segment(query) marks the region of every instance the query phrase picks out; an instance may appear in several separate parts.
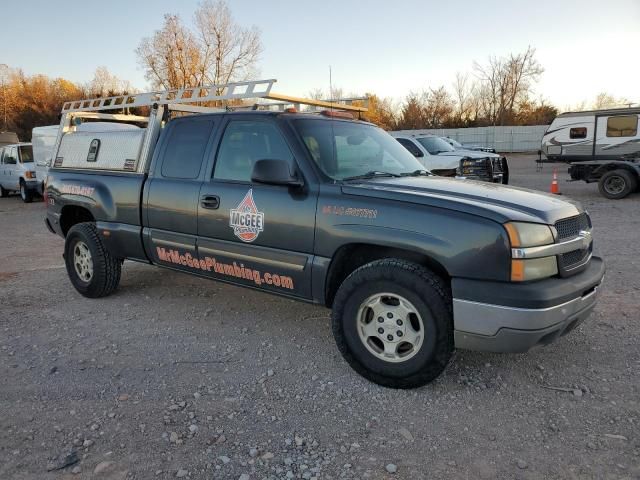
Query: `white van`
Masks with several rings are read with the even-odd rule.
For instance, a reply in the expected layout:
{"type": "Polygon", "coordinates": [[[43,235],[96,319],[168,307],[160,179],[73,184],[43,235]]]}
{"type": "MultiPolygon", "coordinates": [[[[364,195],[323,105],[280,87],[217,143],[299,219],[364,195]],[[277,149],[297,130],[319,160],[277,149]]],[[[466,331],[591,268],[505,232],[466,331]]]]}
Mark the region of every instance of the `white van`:
{"type": "Polygon", "coordinates": [[[0,149],[0,197],[6,197],[10,191],[19,191],[23,202],[31,203],[37,191],[37,183],[32,147],[31,143],[19,143],[21,144],[6,145],[0,149]]]}
{"type": "Polygon", "coordinates": [[[42,194],[44,181],[45,181],[51,159],[53,154],[53,150],[59,129],[59,125],[49,125],[51,126],[35,127],[32,131],[32,143],[34,160],[37,182],[38,193],[42,194]]]}

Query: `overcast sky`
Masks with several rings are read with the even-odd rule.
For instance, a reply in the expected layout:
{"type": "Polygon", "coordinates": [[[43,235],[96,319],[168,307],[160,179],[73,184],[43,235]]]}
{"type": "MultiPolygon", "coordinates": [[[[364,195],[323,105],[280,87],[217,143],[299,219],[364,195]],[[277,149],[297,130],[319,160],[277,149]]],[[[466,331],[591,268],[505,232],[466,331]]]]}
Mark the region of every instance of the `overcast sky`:
{"type": "MultiPolygon", "coordinates": [[[[523,51],[530,45],[537,49],[537,58],[546,70],[536,88],[536,96],[545,98],[563,109],[585,100],[591,102],[601,90],[640,103],[640,0],[513,0],[509,1],[343,0],[228,0],[236,21],[245,26],[256,24],[261,30],[264,49],[259,66],[261,78],[278,78],[277,92],[304,96],[313,88],[328,88],[328,66],[332,65],[333,83],[347,92],[369,92],[400,99],[410,91],[442,85],[450,86],[457,72],[471,71],[474,60],[484,62],[491,55],[500,56],[523,51]]],[[[41,73],[78,82],[90,81],[96,67],[104,65],[114,74],[142,90],[148,86],[134,52],[141,39],[161,27],[164,13],[178,13],[187,22],[191,22],[198,0],[121,0],[99,1],[3,0],[0,34],[0,62],[21,68],[28,74],[41,73]]]]}

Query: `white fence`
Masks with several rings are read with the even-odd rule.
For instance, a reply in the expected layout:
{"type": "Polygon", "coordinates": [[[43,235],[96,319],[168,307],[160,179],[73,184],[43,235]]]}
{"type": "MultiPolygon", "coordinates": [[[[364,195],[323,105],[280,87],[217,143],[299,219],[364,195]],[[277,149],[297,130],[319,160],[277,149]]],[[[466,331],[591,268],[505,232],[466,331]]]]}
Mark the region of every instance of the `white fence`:
{"type": "Polygon", "coordinates": [[[431,134],[449,137],[461,143],[477,145],[494,148],[499,152],[537,152],[541,146],[541,140],[549,125],[540,125],[536,126],[497,126],[465,128],[432,129],[418,130],[402,130],[397,132],[410,135],[431,134]]]}

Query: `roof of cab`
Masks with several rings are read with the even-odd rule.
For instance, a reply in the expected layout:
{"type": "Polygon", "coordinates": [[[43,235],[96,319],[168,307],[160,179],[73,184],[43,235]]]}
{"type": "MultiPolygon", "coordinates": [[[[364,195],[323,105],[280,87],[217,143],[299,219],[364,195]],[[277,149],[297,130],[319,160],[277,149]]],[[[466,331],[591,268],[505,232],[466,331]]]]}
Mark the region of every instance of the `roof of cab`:
{"type": "MultiPolygon", "coordinates": [[[[228,115],[235,116],[258,115],[274,117],[280,117],[280,116],[293,119],[311,119],[330,120],[351,122],[370,125],[375,125],[368,121],[355,118],[350,119],[348,118],[334,117],[322,115],[320,112],[295,112],[277,111],[255,110],[231,110],[232,111],[206,113],[196,116],[199,118],[203,116],[211,116],[228,115]]],[[[186,116],[182,117],[179,117],[173,120],[179,120],[193,118],[192,116],[186,116]]]]}

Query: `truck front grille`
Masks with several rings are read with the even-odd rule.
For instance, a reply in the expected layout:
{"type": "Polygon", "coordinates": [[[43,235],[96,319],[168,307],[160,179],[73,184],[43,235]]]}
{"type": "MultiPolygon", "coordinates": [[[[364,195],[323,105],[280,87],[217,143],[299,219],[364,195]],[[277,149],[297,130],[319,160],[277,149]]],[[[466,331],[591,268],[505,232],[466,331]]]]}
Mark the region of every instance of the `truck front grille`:
{"type": "Polygon", "coordinates": [[[554,224],[558,234],[558,241],[563,241],[577,237],[580,231],[585,230],[590,230],[590,223],[586,213],[581,213],[579,215],[560,220],[554,224]]]}
{"type": "MultiPolygon", "coordinates": [[[[557,242],[567,241],[578,237],[581,231],[590,231],[591,227],[588,215],[584,212],[576,216],[560,220],[554,224],[557,231],[557,242]]],[[[592,242],[587,248],[574,250],[558,256],[558,266],[561,276],[569,276],[580,271],[579,267],[586,265],[591,254],[592,250],[592,242]]]]}

